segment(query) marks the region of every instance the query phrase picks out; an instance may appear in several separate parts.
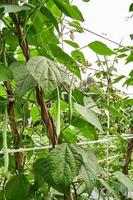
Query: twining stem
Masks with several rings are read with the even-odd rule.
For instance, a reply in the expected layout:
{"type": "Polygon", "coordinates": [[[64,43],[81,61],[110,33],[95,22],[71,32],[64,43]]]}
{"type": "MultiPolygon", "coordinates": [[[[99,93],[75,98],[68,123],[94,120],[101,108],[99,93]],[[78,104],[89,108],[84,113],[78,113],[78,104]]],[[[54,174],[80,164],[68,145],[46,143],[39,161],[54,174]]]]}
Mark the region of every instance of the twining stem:
{"type": "MultiPolygon", "coordinates": [[[[125,157],[125,163],[123,167],[123,173],[126,175],[128,175],[129,166],[131,162],[131,160],[133,149],[133,139],[129,139],[127,147],[127,151],[125,157]]],[[[133,132],[133,128],[131,128],[131,135],[133,132]]]]}
{"type": "Polygon", "coordinates": [[[41,115],[43,120],[46,125],[48,133],[49,138],[51,141],[54,148],[58,143],[58,141],[55,128],[54,125],[53,120],[48,111],[47,112],[47,108],[42,96],[43,94],[41,89],[38,85],[36,88],[36,96],[39,107],[40,105],[41,111],[41,115]]]}
{"type": "MultiPolygon", "coordinates": [[[[13,143],[14,149],[15,149],[19,148],[20,142],[20,137],[18,132],[17,125],[15,120],[14,107],[14,99],[11,85],[8,81],[6,84],[5,82],[6,91],[8,95],[8,115],[10,122],[11,130],[13,134],[13,143]]],[[[16,154],[15,152],[15,160],[16,170],[20,171],[21,169],[22,171],[22,154],[21,152],[17,152],[16,154]]]]}
{"type": "MultiPolygon", "coordinates": [[[[48,111],[45,103],[43,99],[43,95],[42,90],[39,86],[38,84],[36,87],[36,96],[38,104],[40,107],[41,111],[41,115],[43,120],[46,125],[49,138],[50,139],[53,146],[54,147],[57,143],[58,145],[58,141],[55,128],[54,125],[53,120],[50,115],[48,111]]],[[[16,29],[16,34],[18,38],[20,47],[21,47],[23,54],[27,62],[30,58],[30,51],[28,43],[24,35],[22,30],[21,23],[20,19],[17,14],[13,13],[11,13],[10,16],[15,25],[16,29]]]]}
{"type": "MultiPolygon", "coordinates": [[[[14,99],[13,95],[14,96],[10,82],[4,82],[4,84],[7,94],[7,102],[8,100],[7,106],[8,118],[9,116],[11,130],[13,134],[13,143],[14,149],[15,149],[19,148],[20,140],[19,134],[18,132],[17,125],[15,121],[14,106],[14,99]]],[[[15,160],[16,170],[19,170],[19,172],[22,168],[22,153],[18,152],[20,153],[15,153],[15,160]]],[[[4,41],[2,41],[3,43],[3,47],[2,51],[3,55],[3,60],[6,68],[7,66],[8,68],[8,64],[6,54],[6,50],[4,41]]]]}
{"type": "Polygon", "coordinates": [[[3,130],[3,145],[4,159],[4,165],[3,172],[4,176],[6,176],[8,172],[9,162],[8,146],[7,141],[7,130],[8,120],[7,109],[5,109],[4,123],[3,130]]]}
{"type": "Polygon", "coordinates": [[[71,125],[72,115],[72,111],[73,113],[72,108],[72,91],[73,87],[74,75],[73,75],[71,80],[69,92],[69,122],[71,125]]]}

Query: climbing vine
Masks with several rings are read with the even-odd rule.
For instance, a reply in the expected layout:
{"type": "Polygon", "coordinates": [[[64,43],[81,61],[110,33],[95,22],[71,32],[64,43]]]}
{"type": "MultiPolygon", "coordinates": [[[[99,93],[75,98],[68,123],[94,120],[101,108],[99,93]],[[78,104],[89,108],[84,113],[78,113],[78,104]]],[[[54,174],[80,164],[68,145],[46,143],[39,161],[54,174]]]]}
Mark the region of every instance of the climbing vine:
{"type": "MultiPolygon", "coordinates": [[[[53,200],[63,200],[108,199],[113,198],[118,199],[129,199],[129,193],[133,192],[132,175],[132,155],[133,145],[132,132],[133,122],[132,118],[133,110],[133,98],[114,87],[118,82],[123,81],[123,85],[128,87],[133,85],[133,71],[130,72],[128,78],[124,75],[116,76],[115,73],[120,59],[125,59],[127,64],[133,61],[132,52],[132,47],[125,47],[89,30],[83,26],[84,19],[83,14],[76,5],[68,0],[32,0],[27,1],[7,0],[0,1],[0,21],[2,24],[0,32],[0,147],[0,200],[40,200],[44,199],[53,200]],[[83,47],[76,42],[75,35],[84,33],[86,31],[97,36],[99,40],[90,42],[83,47]],[[93,52],[96,57],[96,70],[88,61],[84,53],[85,48],[93,52]],[[115,43],[118,46],[112,50],[106,43],[106,41],[115,43]],[[69,46],[72,50],[70,54],[65,51],[65,46],[69,46]],[[89,72],[87,79],[83,80],[83,74],[89,72]]],[[[133,7],[131,3],[129,10],[132,13],[133,7]]],[[[89,3],[89,0],[82,0],[82,3],[89,3]]]]}

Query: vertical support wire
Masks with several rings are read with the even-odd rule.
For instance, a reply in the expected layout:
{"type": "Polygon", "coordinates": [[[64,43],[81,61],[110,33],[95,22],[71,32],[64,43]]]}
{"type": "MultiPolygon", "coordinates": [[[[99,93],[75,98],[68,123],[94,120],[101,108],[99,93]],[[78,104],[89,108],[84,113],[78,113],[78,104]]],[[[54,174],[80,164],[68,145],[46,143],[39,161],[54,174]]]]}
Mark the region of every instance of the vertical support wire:
{"type": "MultiPolygon", "coordinates": [[[[107,181],[109,181],[109,160],[108,162],[109,154],[109,142],[107,142],[107,155],[106,153],[107,161],[107,181]]],[[[108,127],[107,136],[107,141],[109,139],[109,135],[110,121],[110,113],[111,112],[107,111],[107,129],[108,127]]],[[[108,96],[107,105],[109,106],[110,101],[108,96]]]]}
{"type": "MultiPolygon", "coordinates": [[[[106,91],[107,89],[106,93],[107,91],[107,106],[111,105],[110,104],[110,100],[111,90],[112,86],[110,73],[109,70],[108,60],[106,56],[104,56],[106,69],[107,75],[107,86],[106,91]]],[[[107,182],[109,182],[109,151],[110,145],[109,147],[109,143],[108,141],[106,148],[106,157],[107,161],[106,165],[107,173],[107,182]]],[[[107,140],[109,139],[110,133],[109,129],[110,127],[110,114],[109,110],[106,111],[107,117],[107,140]]],[[[107,200],[109,200],[109,192],[107,192],[107,200]]]]}
{"type": "Polygon", "coordinates": [[[5,108],[4,122],[3,131],[3,147],[4,161],[3,175],[6,176],[7,176],[9,164],[9,157],[7,139],[7,128],[8,122],[7,109],[5,108]]]}

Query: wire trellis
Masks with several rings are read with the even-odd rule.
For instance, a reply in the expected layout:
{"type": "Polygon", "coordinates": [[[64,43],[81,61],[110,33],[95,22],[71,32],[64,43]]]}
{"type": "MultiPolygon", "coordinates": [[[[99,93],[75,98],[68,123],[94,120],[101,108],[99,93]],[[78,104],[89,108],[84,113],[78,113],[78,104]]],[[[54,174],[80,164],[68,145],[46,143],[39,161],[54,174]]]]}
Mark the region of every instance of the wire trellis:
{"type": "MultiPolygon", "coordinates": [[[[24,148],[12,149],[8,149],[8,153],[13,154],[11,153],[23,152],[36,151],[43,150],[52,149],[53,146],[51,145],[46,145],[44,146],[39,146],[28,148],[24,148]]],[[[77,143],[75,143],[79,146],[90,145],[101,143],[109,143],[115,141],[116,141],[117,138],[115,137],[113,137],[109,139],[102,139],[91,141],[85,141],[77,143]]],[[[127,137],[122,137],[122,139],[127,140],[132,139],[133,137],[133,136],[125,136],[127,137]]],[[[0,152],[1,155],[5,153],[4,152],[2,149],[0,152]]],[[[56,145],[55,147],[59,146],[60,145],[56,145]]]]}

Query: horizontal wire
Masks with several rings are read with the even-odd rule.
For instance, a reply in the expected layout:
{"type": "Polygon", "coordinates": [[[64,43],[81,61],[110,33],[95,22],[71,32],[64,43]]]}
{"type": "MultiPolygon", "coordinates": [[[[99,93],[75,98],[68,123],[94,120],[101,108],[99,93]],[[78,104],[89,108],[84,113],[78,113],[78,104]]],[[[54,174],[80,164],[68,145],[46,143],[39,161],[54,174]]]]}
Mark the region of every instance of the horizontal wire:
{"type": "MultiPolygon", "coordinates": [[[[52,147],[52,145],[47,145],[45,146],[41,146],[29,148],[25,148],[13,149],[8,149],[8,153],[14,153],[23,152],[27,152],[36,150],[40,150],[51,149],[52,147]]],[[[116,141],[117,138],[115,136],[114,138],[108,139],[104,139],[92,141],[80,142],[76,144],[79,146],[92,144],[103,143],[108,143],[114,141],[116,141]]],[[[132,139],[133,139],[133,135],[132,137],[123,137],[121,138],[125,140],[132,139]]],[[[4,151],[2,150],[1,149],[0,154],[4,154],[4,151]]],[[[58,146],[57,144],[56,147],[58,146]]]]}
{"type": "Polygon", "coordinates": [[[99,163],[109,160],[113,160],[123,155],[124,154],[121,154],[114,156],[103,159],[98,161],[98,163],[99,163]]]}
{"type": "MultiPolygon", "coordinates": [[[[99,93],[89,93],[87,94],[94,95],[102,95],[100,94],[105,95],[109,95],[116,94],[116,92],[111,92],[109,93],[103,92],[99,93]]],[[[118,94],[120,95],[133,95],[133,93],[125,93],[124,91],[120,93],[118,94]]],[[[7,101],[8,100],[2,101],[4,100],[0,101],[2,103],[6,103],[7,101]]],[[[2,95],[3,98],[4,96],[7,97],[5,95],[2,95]]]]}
{"type": "MultiPolygon", "coordinates": [[[[101,72],[107,72],[105,71],[94,68],[88,67],[85,69],[88,69],[92,71],[101,72]]],[[[114,77],[112,76],[118,77],[121,75],[115,74],[112,73],[111,76],[114,77]]],[[[130,78],[130,76],[125,76],[122,78],[126,79],[130,78]]]]}
{"type": "MultiPolygon", "coordinates": [[[[87,32],[88,32],[94,35],[103,39],[112,43],[121,47],[126,48],[130,50],[132,50],[130,48],[125,46],[120,43],[115,41],[108,38],[93,31],[88,29],[88,28],[81,26],[78,27],[81,28],[87,32]]],[[[71,23],[71,22],[65,19],[64,18],[64,22],[68,23],[67,24],[71,23]]],[[[89,46],[87,45],[86,45],[83,47],[80,48],[85,48],[89,46]]]]}

